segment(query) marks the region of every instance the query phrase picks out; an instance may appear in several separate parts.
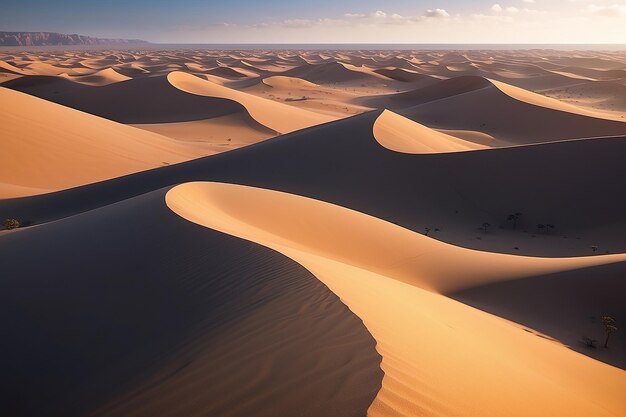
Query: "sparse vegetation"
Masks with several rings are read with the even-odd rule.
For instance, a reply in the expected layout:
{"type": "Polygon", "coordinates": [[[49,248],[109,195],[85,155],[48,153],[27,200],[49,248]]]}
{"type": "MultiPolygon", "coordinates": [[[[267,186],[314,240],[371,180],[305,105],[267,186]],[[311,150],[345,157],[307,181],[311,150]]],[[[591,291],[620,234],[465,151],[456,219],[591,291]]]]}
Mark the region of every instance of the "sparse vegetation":
{"type": "Polygon", "coordinates": [[[292,97],[285,98],[285,101],[288,102],[303,101],[308,100],[308,98],[307,96],[303,96],[299,98],[290,98],[292,97]]]}
{"type": "Polygon", "coordinates": [[[482,223],[481,228],[484,232],[485,233],[487,233],[489,228],[491,227],[491,224],[487,222],[483,222],[485,223],[482,223]]]}
{"type": "Polygon", "coordinates": [[[608,342],[611,335],[618,330],[616,326],[616,322],[614,318],[610,316],[603,316],[602,319],[602,323],[604,327],[606,335],[605,343],[604,344],[604,348],[608,348],[608,342]]]}
{"type": "Polygon", "coordinates": [[[591,249],[593,252],[597,252],[598,248],[598,246],[597,245],[593,245],[592,244],[591,249]]]}
{"type": "Polygon", "coordinates": [[[596,348],[597,339],[592,339],[586,336],[583,336],[581,340],[586,346],[592,348],[596,348]]]}
{"type": "Polygon", "coordinates": [[[513,224],[513,229],[516,229],[517,225],[519,220],[522,215],[522,213],[517,212],[507,216],[507,220],[513,224]]]}
{"type": "Polygon", "coordinates": [[[3,226],[7,229],[15,229],[20,227],[22,225],[21,224],[18,220],[13,218],[8,218],[10,219],[5,219],[3,222],[3,226]]]}

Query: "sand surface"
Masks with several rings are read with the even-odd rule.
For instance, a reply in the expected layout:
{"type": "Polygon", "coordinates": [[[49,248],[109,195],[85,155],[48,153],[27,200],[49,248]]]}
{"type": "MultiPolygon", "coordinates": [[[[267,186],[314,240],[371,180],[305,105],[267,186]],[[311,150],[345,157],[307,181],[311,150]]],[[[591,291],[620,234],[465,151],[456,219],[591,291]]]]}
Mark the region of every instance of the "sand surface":
{"type": "Polygon", "coordinates": [[[622,51],[425,51],[250,50],[214,51],[205,49],[44,51],[5,49],[0,50],[0,220],[17,219],[22,226],[8,231],[0,225],[0,249],[6,261],[0,276],[0,319],[5,343],[0,344],[1,414],[15,416],[525,416],[626,416],[626,302],[626,195],[623,183],[626,176],[626,54],[622,51]],[[618,328],[604,349],[603,315],[614,316],[618,328]],[[594,349],[582,342],[585,337],[596,340],[594,349]]]}

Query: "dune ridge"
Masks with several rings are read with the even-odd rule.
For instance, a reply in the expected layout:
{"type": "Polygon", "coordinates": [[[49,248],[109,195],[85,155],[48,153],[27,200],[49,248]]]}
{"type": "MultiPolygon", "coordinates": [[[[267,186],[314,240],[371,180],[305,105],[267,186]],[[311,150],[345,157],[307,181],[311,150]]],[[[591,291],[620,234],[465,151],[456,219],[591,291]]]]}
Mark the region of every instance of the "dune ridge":
{"type": "Polygon", "coordinates": [[[428,128],[390,111],[384,110],[374,123],[373,128],[373,135],[380,144],[389,149],[398,152],[423,154],[426,153],[433,153],[456,152],[480,149],[486,148],[486,146],[466,141],[428,128]]]}
{"type": "MultiPolygon", "coordinates": [[[[386,253],[376,257],[377,250],[363,251],[363,245],[381,243],[394,246],[392,251],[409,246],[404,243],[392,244],[389,235],[381,240],[378,228],[364,227],[363,222],[380,222],[338,207],[292,195],[228,184],[191,183],[172,188],[165,197],[169,208],[190,221],[271,247],[302,264],[333,290],[362,319],[377,341],[385,375],[382,388],[367,415],[429,414],[475,415],[470,404],[482,397],[481,415],[525,415],[548,412],[558,415],[619,415],[625,408],[619,394],[626,385],[624,372],[566,350],[563,346],[520,331],[509,323],[428,292],[403,286],[396,282],[397,268],[385,268],[387,274],[376,273],[366,266],[374,262],[397,264],[413,255],[399,256],[395,263],[385,259],[386,253]],[[449,349],[462,339],[465,353],[458,354],[449,349]],[[339,246],[353,255],[347,258],[337,254],[339,246]],[[427,335],[432,343],[420,343],[420,335],[427,335]],[[502,369],[506,369],[507,384],[502,384],[502,369]],[[405,316],[408,310],[410,317],[423,319],[419,324],[405,316]],[[365,231],[373,233],[374,239],[359,234],[365,231]],[[488,365],[497,357],[498,369],[488,365]],[[429,317],[428,311],[436,311],[439,318],[429,317]],[[482,337],[491,341],[489,347],[482,344],[482,337]],[[436,386],[428,383],[430,377],[439,381],[436,386]],[[573,372],[564,376],[563,367],[573,372]],[[332,236],[323,230],[334,230],[332,236]],[[482,382],[475,385],[474,378],[482,382]]],[[[441,279],[428,270],[409,268],[421,286],[432,284],[422,281],[432,279],[441,285],[441,279]]],[[[466,274],[461,280],[482,274],[476,268],[489,262],[460,263],[466,274]]],[[[519,257],[509,257],[507,264],[513,269],[499,272],[500,276],[512,278],[512,271],[531,263],[520,257],[516,268],[508,262],[519,257]]],[[[400,233],[402,229],[381,222],[379,227],[400,233]]],[[[435,243],[431,239],[413,234],[427,245],[435,243]]],[[[573,262],[569,260],[549,260],[537,258],[538,262],[573,262]]],[[[626,260],[626,254],[612,257],[615,262],[626,260]]],[[[595,257],[594,262],[602,263],[606,257],[595,257]]],[[[493,258],[505,255],[489,254],[493,258]]]]}
{"type": "Polygon", "coordinates": [[[298,109],[282,104],[267,100],[226,88],[183,72],[173,72],[168,75],[168,81],[174,86],[182,91],[196,95],[216,97],[235,101],[244,106],[253,118],[263,125],[281,133],[286,133],[330,121],[330,117],[298,109]]]}
{"type": "Polygon", "coordinates": [[[5,266],[1,286],[0,320],[5,336],[13,341],[0,347],[3,372],[1,414],[15,416],[52,415],[78,416],[91,415],[128,416],[156,415],[179,416],[231,415],[235,416],[320,415],[354,416],[364,414],[379,388],[382,374],[372,338],[359,319],[327,288],[302,267],[274,251],[216,232],[203,230],[178,217],[164,205],[166,189],[146,194],[60,221],[0,235],[0,247],[4,255],[16,260],[26,249],[35,262],[13,262],[5,266]]]}
{"type": "Polygon", "coordinates": [[[120,124],[39,99],[19,92],[0,87],[0,100],[12,103],[0,115],[0,122],[3,126],[3,151],[0,156],[0,198],[9,198],[54,191],[90,183],[170,164],[178,163],[203,154],[202,149],[177,143],[169,138],[120,124]]]}

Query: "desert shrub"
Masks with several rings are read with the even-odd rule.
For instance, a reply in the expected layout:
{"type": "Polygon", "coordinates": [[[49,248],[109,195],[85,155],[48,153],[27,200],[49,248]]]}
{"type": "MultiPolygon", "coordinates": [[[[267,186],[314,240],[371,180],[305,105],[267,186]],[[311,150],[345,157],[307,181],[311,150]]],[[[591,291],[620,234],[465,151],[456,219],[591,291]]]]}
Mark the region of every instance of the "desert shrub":
{"type": "Polygon", "coordinates": [[[592,339],[586,336],[583,336],[581,340],[583,344],[585,344],[587,347],[594,348],[596,347],[595,344],[598,341],[596,339],[592,339]]]}
{"type": "Polygon", "coordinates": [[[600,319],[602,319],[602,323],[605,329],[606,335],[606,337],[604,345],[605,348],[608,348],[608,342],[611,335],[613,333],[617,331],[616,322],[614,318],[610,316],[604,316],[600,319]]]}
{"type": "Polygon", "coordinates": [[[19,221],[17,219],[9,218],[10,219],[5,219],[3,222],[3,226],[7,229],[12,229],[19,228],[21,225],[19,221]]]}

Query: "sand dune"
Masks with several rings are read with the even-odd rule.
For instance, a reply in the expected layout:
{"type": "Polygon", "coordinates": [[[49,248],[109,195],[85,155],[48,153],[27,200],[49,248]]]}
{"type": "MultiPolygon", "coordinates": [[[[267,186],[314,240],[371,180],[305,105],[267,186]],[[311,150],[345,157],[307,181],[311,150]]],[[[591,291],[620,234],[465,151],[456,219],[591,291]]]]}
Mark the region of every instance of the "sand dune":
{"type": "Polygon", "coordinates": [[[203,120],[184,122],[145,124],[136,124],[132,126],[184,142],[201,145],[203,149],[208,150],[207,154],[217,153],[255,143],[276,136],[276,132],[261,125],[247,114],[242,112],[203,120]]]}
{"type": "Polygon", "coordinates": [[[366,104],[375,107],[383,107],[388,106],[392,107],[413,106],[477,90],[491,86],[489,80],[479,77],[456,77],[447,80],[439,81],[434,84],[420,88],[387,96],[368,98],[362,101],[366,104]]]}
{"type": "Polygon", "coordinates": [[[434,83],[439,80],[430,76],[421,74],[415,71],[394,67],[389,68],[382,68],[373,71],[388,78],[390,78],[399,81],[416,83],[417,81],[421,85],[426,86],[434,83]]]}
{"type": "Polygon", "coordinates": [[[241,78],[245,78],[250,76],[250,75],[240,71],[240,70],[225,66],[227,67],[217,67],[206,71],[207,74],[216,75],[222,77],[234,79],[241,78]]]}
{"type": "Polygon", "coordinates": [[[165,196],[168,206],[185,218],[197,223],[215,225],[218,230],[246,238],[280,250],[285,247],[317,257],[329,259],[393,278],[421,288],[439,293],[453,292],[497,281],[577,269],[626,261],[626,254],[562,258],[527,257],[477,251],[456,247],[378,219],[336,206],[298,196],[250,187],[213,183],[189,183],[174,188],[165,196]],[[459,262],[446,263],[445,259],[454,259],[459,262]]]}
{"type": "Polygon", "coordinates": [[[139,78],[99,87],[79,86],[67,86],[63,83],[72,83],[64,79],[44,78],[40,79],[29,77],[24,79],[19,79],[2,84],[2,86],[31,94],[62,105],[122,123],[158,123],[200,120],[246,111],[240,104],[231,100],[213,97],[202,97],[184,92],[173,86],[166,77],[151,77],[139,78]]]}
{"type": "Polygon", "coordinates": [[[175,87],[180,90],[194,95],[231,100],[243,106],[255,120],[266,127],[281,133],[286,133],[333,120],[330,117],[296,108],[226,88],[186,73],[178,72],[168,74],[168,81],[175,87]]]}
{"type": "Polygon", "coordinates": [[[3,151],[0,156],[0,199],[51,191],[76,186],[183,161],[202,154],[202,150],[179,144],[165,137],[129,127],[67,108],[5,88],[0,88],[0,100],[12,103],[0,115],[3,132],[3,151]]]}
{"type": "Polygon", "coordinates": [[[282,76],[273,76],[262,79],[262,83],[268,86],[275,88],[295,88],[299,89],[308,88],[320,88],[317,84],[298,78],[282,76]]]}
{"type": "Polygon", "coordinates": [[[457,79],[450,80],[463,87],[458,90],[442,88],[443,92],[433,87],[427,87],[427,92],[422,97],[418,91],[411,93],[418,97],[413,107],[406,107],[410,100],[406,101],[400,113],[420,123],[437,128],[481,131],[511,144],[535,143],[556,140],[613,135],[621,135],[626,133],[626,125],[624,121],[610,119],[604,114],[576,107],[511,86],[494,81],[477,78],[457,79]]]}
{"type": "Polygon", "coordinates": [[[24,75],[26,73],[21,69],[16,67],[4,61],[0,61],[0,72],[6,72],[16,74],[24,75]]]}
{"type": "Polygon", "coordinates": [[[384,148],[374,137],[373,126],[381,112],[374,112],[297,132],[223,154],[67,191],[62,194],[19,201],[7,201],[0,203],[0,217],[23,216],[37,222],[51,220],[182,182],[202,180],[231,182],[275,189],[331,202],[388,220],[420,233],[429,227],[434,238],[460,246],[481,250],[539,256],[577,256],[593,254],[591,246],[597,246],[600,254],[626,252],[622,235],[626,230],[622,214],[626,208],[626,201],[621,193],[615,193],[617,179],[622,178],[624,169],[620,159],[626,145],[623,137],[559,142],[529,146],[428,155],[399,153],[384,148]],[[524,213],[516,229],[506,217],[515,212],[524,213]],[[554,224],[554,230],[538,230],[537,224],[554,224]],[[484,222],[491,224],[488,233],[481,229],[484,222]]]}
{"type": "Polygon", "coordinates": [[[286,71],[280,75],[301,78],[314,83],[322,84],[348,82],[360,81],[368,79],[388,79],[388,78],[365,68],[360,68],[349,64],[338,62],[328,62],[330,63],[312,64],[306,64],[296,68],[286,71]]]}
{"type": "MultiPolygon", "coordinates": [[[[399,241],[381,232],[404,234],[404,229],[336,207],[296,196],[234,185],[191,183],[174,188],[165,196],[168,206],[188,220],[274,248],[302,264],[330,287],[360,316],[377,341],[383,358],[382,366],[385,371],[382,388],[369,411],[369,415],[412,415],[416,413],[466,415],[473,415],[470,405],[483,396],[486,405],[481,408],[481,415],[528,415],[548,411],[556,415],[617,415],[626,410],[619,393],[626,387],[623,372],[567,350],[562,346],[521,331],[511,324],[430,293],[403,286],[393,280],[407,263],[419,256],[417,252],[403,253],[403,247],[432,254],[431,239],[412,233],[422,244],[399,241]],[[371,273],[380,261],[387,274],[371,273]],[[462,353],[452,347],[461,340],[465,348],[462,353]],[[426,382],[436,376],[439,383],[434,387],[426,382]],[[428,335],[429,343],[420,342],[421,336],[428,335]],[[427,318],[432,311],[437,311],[437,318],[427,318]],[[503,369],[508,383],[502,385],[503,369]],[[486,339],[490,341],[489,347],[482,342],[486,339]],[[494,357],[499,366],[493,367],[494,357]],[[563,368],[571,371],[564,375],[563,368]]],[[[562,260],[540,258],[532,259],[509,256],[505,263],[510,270],[499,270],[496,275],[508,277],[534,262],[559,264],[584,262],[582,258],[562,260]]],[[[481,276],[500,255],[488,254],[492,261],[460,262],[454,275],[467,286],[469,277],[481,276]]],[[[423,270],[423,258],[419,269],[407,267],[417,279],[432,279],[445,287],[441,276],[434,276],[432,270],[423,270]]],[[[623,260],[626,255],[613,256],[614,261],[623,260]]],[[[587,259],[602,263],[600,256],[587,259]]],[[[445,264],[437,261],[438,268],[445,264]]]]}
{"type": "Polygon", "coordinates": [[[625,334],[626,202],[622,181],[626,176],[626,115],[622,104],[626,56],[623,51],[499,50],[298,50],[232,50],[149,48],[138,50],[0,50],[0,101],[8,103],[0,117],[0,219],[18,219],[22,226],[12,231],[0,223],[0,250],[6,260],[0,280],[0,319],[6,341],[0,347],[1,389],[0,414],[15,416],[207,416],[617,416],[626,415],[626,338],[625,334]],[[614,316],[618,328],[605,349],[601,316],[614,316]],[[599,340],[597,349],[583,342],[584,337],[599,340]]]}
{"type": "Polygon", "coordinates": [[[106,69],[97,71],[91,74],[70,77],[71,80],[83,84],[98,86],[102,86],[123,81],[129,80],[130,78],[118,72],[111,68],[106,69]]]}
{"type": "Polygon", "coordinates": [[[456,152],[487,148],[485,146],[466,141],[428,128],[387,110],[385,110],[376,120],[373,127],[373,135],[379,143],[390,150],[407,153],[433,153],[456,152]]]}
{"type": "Polygon", "coordinates": [[[616,112],[622,119],[624,111],[626,113],[626,86],[612,81],[591,81],[560,89],[550,89],[543,92],[547,96],[553,97],[563,102],[573,104],[579,107],[583,106],[604,112],[616,112]]]}
{"type": "Polygon", "coordinates": [[[0,319],[4,333],[13,342],[2,344],[3,389],[2,414],[16,416],[49,415],[81,416],[86,415],[190,415],[263,415],[344,416],[363,415],[381,385],[380,356],[374,351],[374,341],[361,322],[328,289],[303,268],[276,252],[215,232],[203,230],[183,220],[166,208],[162,190],[65,220],[0,236],[0,247],[4,255],[15,259],[26,249],[35,262],[13,262],[3,269],[9,279],[1,280],[0,319]]]}

